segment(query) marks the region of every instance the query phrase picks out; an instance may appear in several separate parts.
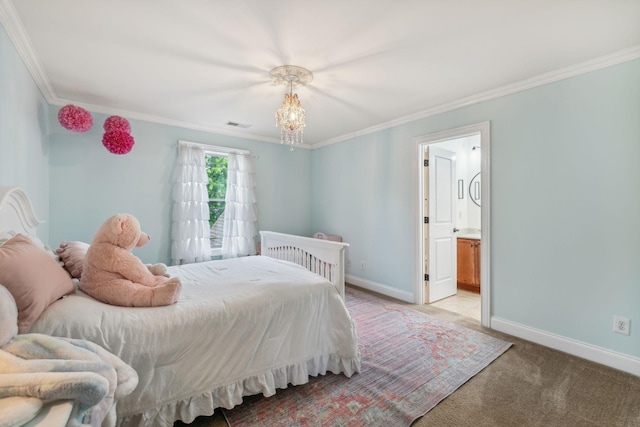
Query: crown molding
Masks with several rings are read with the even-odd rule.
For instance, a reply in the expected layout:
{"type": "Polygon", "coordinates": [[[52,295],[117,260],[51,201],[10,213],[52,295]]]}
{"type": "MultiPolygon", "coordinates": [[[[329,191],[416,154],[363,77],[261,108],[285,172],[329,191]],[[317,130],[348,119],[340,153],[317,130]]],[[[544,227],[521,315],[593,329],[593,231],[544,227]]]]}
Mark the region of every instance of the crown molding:
{"type": "Polygon", "coordinates": [[[56,98],[47,76],[36,55],[30,38],[26,32],[17,12],[11,0],[0,0],[0,22],[34,80],[47,102],[52,103],[56,98]]]}
{"type": "MultiPolygon", "coordinates": [[[[313,144],[297,144],[295,148],[312,149],[320,148],[418,120],[530,89],[593,71],[640,58],[640,44],[607,55],[511,84],[460,99],[390,121],[313,144]]],[[[57,98],[51,86],[48,78],[36,55],[29,37],[11,0],[0,0],[0,21],[39,89],[49,104],[62,106],[71,103],[82,106],[90,111],[112,115],[120,115],[139,120],[155,123],[259,141],[280,144],[280,139],[229,131],[218,127],[182,121],[144,114],[92,105],[82,105],[78,102],[57,98]]]]}
{"type": "Polygon", "coordinates": [[[527,79],[447,103],[410,115],[357,131],[323,141],[313,145],[314,149],[345,141],[364,135],[373,133],[421,119],[479,103],[509,95],[594,71],[640,58],[640,44],[629,48],[571,66],[543,74],[527,79]]]}

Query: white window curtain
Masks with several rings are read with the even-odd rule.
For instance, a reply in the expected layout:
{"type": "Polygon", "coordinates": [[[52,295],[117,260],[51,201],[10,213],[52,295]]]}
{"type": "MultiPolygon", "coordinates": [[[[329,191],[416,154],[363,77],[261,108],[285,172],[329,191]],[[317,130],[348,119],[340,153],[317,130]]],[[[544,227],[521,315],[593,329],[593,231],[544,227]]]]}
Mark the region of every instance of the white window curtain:
{"type": "Polygon", "coordinates": [[[173,198],[172,253],[172,265],[211,260],[208,194],[207,188],[208,178],[206,168],[205,151],[202,147],[185,145],[179,145],[177,165],[174,174],[173,198]]]}
{"type": "Polygon", "coordinates": [[[257,207],[255,189],[255,177],[251,154],[228,153],[228,171],[222,246],[222,258],[229,258],[256,254],[256,248],[255,239],[258,234],[257,219],[257,207]]]}

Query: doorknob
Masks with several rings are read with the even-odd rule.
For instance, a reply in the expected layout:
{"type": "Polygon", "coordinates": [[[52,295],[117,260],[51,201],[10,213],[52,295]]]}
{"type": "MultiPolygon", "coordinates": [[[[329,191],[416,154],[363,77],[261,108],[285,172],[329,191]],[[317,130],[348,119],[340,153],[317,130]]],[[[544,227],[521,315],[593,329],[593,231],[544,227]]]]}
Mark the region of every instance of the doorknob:
{"type": "Polygon", "coordinates": [[[457,228],[453,228],[453,231],[454,233],[459,231],[459,229],[457,228]]]}

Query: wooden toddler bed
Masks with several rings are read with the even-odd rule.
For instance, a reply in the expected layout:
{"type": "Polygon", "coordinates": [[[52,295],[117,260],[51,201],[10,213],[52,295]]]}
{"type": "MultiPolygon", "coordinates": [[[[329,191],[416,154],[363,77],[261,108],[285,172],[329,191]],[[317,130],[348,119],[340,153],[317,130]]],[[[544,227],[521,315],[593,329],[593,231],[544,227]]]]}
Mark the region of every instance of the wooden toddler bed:
{"type": "MultiPolygon", "coordinates": [[[[172,306],[150,308],[120,307],[101,303],[78,290],[48,306],[27,331],[90,340],[118,356],[137,371],[140,380],[137,388],[117,405],[117,425],[154,426],[172,426],[175,420],[190,422],[198,415],[211,415],[216,407],[230,408],[241,403],[243,396],[257,394],[272,395],[279,388],[306,383],[309,377],[328,373],[343,374],[349,377],[361,369],[355,327],[344,304],[344,280],[343,261],[346,244],[262,231],[262,255],[169,267],[169,274],[181,277],[183,287],[179,301],[172,306]]],[[[9,232],[35,235],[37,220],[26,195],[20,189],[0,187],[0,234],[9,232]]]]}

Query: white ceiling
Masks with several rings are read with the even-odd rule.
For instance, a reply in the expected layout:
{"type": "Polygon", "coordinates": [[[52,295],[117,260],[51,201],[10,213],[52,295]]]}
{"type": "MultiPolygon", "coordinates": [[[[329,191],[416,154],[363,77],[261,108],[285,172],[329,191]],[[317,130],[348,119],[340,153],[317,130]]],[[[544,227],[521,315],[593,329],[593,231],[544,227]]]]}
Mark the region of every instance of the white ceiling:
{"type": "Polygon", "coordinates": [[[0,19],[48,101],[54,105],[77,104],[96,112],[278,142],[280,133],[273,118],[287,88],[270,83],[269,71],[276,66],[288,64],[305,67],[314,73],[314,81],[296,90],[307,113],[305,144],[324,145],[353,135],[468,103],[527,84],[538,85],[579,68],[640,57],[640,0],[279,0],[0,0],[0,19]],[[225,126],[228,121],[252,125],[247,130],[225,126]]]}

